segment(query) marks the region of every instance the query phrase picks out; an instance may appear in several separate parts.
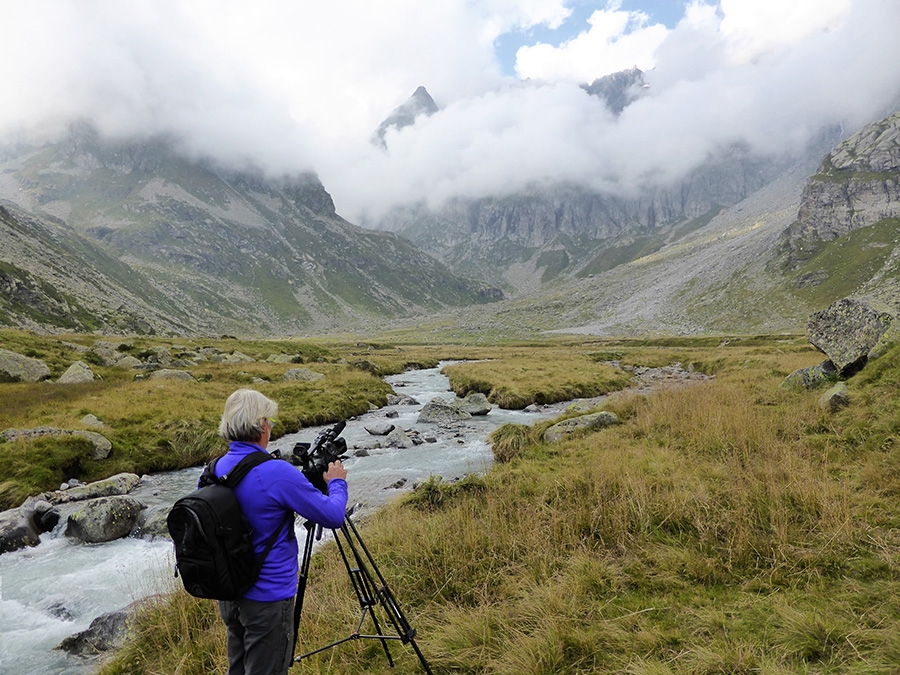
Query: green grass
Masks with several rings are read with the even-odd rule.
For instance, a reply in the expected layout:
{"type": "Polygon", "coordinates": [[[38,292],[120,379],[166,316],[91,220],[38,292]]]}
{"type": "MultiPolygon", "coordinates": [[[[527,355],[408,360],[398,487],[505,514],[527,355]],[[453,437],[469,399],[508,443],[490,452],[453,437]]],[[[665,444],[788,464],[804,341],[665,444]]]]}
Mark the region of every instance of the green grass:
{"type": "MultiPolygon", "coordinates": [[[[820,243],[816,254],[804,262],[794,275],[795,279],[812,274],[818,274],[822,280],[814,285],[803,285],[797,289],[797,295],[814,305],[827,306],[836,300],[856,292],[879,272],[883,270],[898,244],[897,232],[900,227],[900,219],[893,218],[880,221],[870,226],[859,228],[829,242],[820,243]]],[[[900,271],[889,272],[889,278],[897,282],[900,271]]]]}

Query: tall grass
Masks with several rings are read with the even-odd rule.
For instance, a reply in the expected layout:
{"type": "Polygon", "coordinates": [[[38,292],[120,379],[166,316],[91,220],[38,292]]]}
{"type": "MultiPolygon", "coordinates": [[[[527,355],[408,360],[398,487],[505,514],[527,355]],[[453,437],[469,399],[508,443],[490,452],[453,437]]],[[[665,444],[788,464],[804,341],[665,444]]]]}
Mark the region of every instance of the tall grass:
{"type": "MultiPolygon", "coordinates": [[[[818,392],[786,392],[777,386],[790,371],[822,360],[812,349],[780,339],[749,343],[572,345],[572,364],[588,353],[617,354],[622,362],[660,365],[675,355],[717,374],[713,381],[646,393],[611,394],[604,403],[623,423],[553,445],[541,442],[546,423],[527,428],[508,424],[491,437],[498,461],[486,475],[457,482],[427,481],[403,501],[391,504],[361,523],[360,531],[417,634],[417,641],[435,673],[705,675],[716,673],[896,673],[900,657],[900,535],[899,352],[891,352],[850,381],[851,407],[835,415],[817,408],[818,392]]],[[[161,603],[136,637],[102,673],[224,673],[224,632],[210,604],[178,593],[161,603]]],[[[307,651],[351,634],[361,615],[338,552],[327,545],[314,557],[304,609],[299,650],[307,651]]],[[[379,642],[352,640],[299,663],[295,673],[421,673],[420,663],[408,646],[391,643],[396,668],[389,668],[379,642]]],[[[520,389],[555,386],[535,369],[520,389]]],[[[506,369],[522,368],[524,356],[507,360],[506,369]]],[[[489,356],[502,364],[504,355],[498,349],[489,356]]]]}

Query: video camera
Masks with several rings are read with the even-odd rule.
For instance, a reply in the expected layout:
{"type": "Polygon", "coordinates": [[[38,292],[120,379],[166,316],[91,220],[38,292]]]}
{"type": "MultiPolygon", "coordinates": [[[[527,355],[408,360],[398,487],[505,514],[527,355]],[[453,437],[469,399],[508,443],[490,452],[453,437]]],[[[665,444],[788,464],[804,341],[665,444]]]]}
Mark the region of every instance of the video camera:
{"type": "Polygon", "coordinates": [[[312,484],[324,494],[327,494],[327,484],[323,477],[330,463],[346,459],[347,444],[345,439],[339,437],[347,424],[344,420],[330,427],[322,430],[312,444],[304,442],[299,442],[295,444],[293,449],[294,463],[301,467],[301,471],[312,484]]]}

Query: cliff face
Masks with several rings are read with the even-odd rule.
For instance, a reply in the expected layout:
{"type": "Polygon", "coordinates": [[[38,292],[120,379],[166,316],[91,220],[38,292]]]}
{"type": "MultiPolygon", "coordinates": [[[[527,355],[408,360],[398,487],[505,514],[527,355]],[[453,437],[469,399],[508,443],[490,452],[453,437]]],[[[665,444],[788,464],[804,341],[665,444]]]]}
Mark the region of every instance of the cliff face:
{"type": "Polygon", "coordinates": [[[606,264],[597,262],[598,255],[621,263],[655,250],[678,235],[679,229],[737,203],[775,179],[787,166],[787,161],[753,156],[736,146],[723,152],[717,159],[670,188],[649,188],[630,198],[605,195],[579,185],[537,186],[526,193],[472,200],[453,199],[434,212],[418,204],[394,209],[378,227],[400,233],[462,274],[478,275],[518,292],[534,287],[535,273],[538,280],[593,273],[606,264]],[[532,268],[532,274],[521,276],[522,264],[532,268]]]}
{"type": "Polygon", "coordinates": [[[788,241],[791,261],[794,266],[820,248],[823,243],[887,219],[900,218],[900,112],[867,126],[844,142],[824,158],[816,174],[810,178],[803,192],[797,222],[788,230],[788,241]]]}
{"type": "MultiPolygon", "coordinates": [[[[233,333],[270,335],[347,326],[497,299],[497,290],[452,274],[444,265],[394,234],[361,229],[337,216],[331,196],[314,174],[271,177],[255,171],[231,171],[181,157],[167,139],[112,141],[101,139],[88,127],[80,127],[61,143],[9,152],[0,166],[0,197],[9,201],[7,216],[0,225],[19,234],[3,238],[0,255],[0,287],[10,289],[6,311],[0,301],[0,325],[21,325],[24,315],[43,325],[107,328],[115,317],[100,317],[88,281],[73,287],[39,260],[50,255],[51,235],[61,237],[65,264],[86,278],[88,269],[115,280],[116,294],[124,299],[105,298],[101,304],[143,317],[155,331],[204,334],[233,333]],[[40,304],[33,300],[44,282],[68,299],[56,302],[51,291],[40,304]],[[26,312],[28,303],[43,308],[38,312],[26,312]],[[26,232],[22,223],[37,224],[26,232]]],[[[103,296],[108,285],[98,280],[94,296],[103,296]]]]}

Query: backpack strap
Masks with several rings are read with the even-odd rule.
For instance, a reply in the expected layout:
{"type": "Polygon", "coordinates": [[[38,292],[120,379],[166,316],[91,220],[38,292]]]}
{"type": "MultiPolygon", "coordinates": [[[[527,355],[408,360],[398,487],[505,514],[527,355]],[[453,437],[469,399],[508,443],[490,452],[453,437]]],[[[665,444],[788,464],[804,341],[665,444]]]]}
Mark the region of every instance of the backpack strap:
{"type": "MultiPolygon", "coordinates": [[[[222,485],[233,490],[253,468],[266,461],[277,459],[267,452],[252,452],[243,458],[225,475],[218,477],[214,471],[219,458],[213,459],[204,470],[199,481],[200,487],[213,484],[222,485]]],[[[290,524],[293,520],[293,512],[286,513],[284,522],[273,532],[257,562],[254,575],[257,575],[269,553],[273,547],[282,529],[290,524]]]]}

